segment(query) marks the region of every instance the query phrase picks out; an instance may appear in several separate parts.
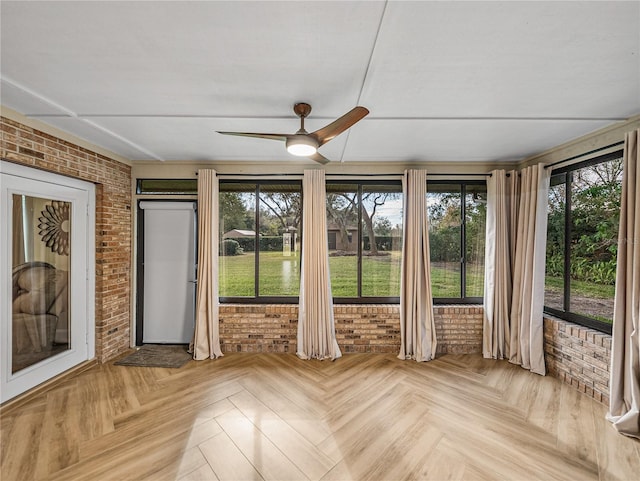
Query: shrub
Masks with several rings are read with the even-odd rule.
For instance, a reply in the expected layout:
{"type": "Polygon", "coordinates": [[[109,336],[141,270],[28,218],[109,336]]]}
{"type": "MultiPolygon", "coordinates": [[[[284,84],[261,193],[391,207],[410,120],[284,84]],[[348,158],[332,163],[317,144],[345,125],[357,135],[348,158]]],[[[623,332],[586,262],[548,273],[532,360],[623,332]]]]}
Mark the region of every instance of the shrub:
{"type": "Polygon", "coordinates": [[[260,236],[260,251],[283,251],[283,240],[282,236],[260,236]]]}
{"type": "MultiPolygon", "coordinates": [[[[260,251],[282,251],[283,247],[283,241],[282,236],[259,236],[259,245],[260,251]]],[[[237,238],[236,240],[240,245],[244,252],[255,252],[255,237],[247,237],[245,238],[237,238]]]]}
{"type": "MultiPolygon", "coordinates": [[[[379,235],[375,237],[376,248],[380,251],[386,251],[399,250],[402,245],[402,237],[398,236],[379,236],[379,235]]],[[[370,240],[368,236],[364,237],[363,249],[367,251],[370,250],[370,240]]]]}
{"type": "Polygon", "coordinates": [[[226,239],[221,242],[220,247],[220,255],[225,256],[234,256],[243,254],[243,250],[240,245],[236,240],[230,239],[226,239]]]}
{"type": "Polygon", "coordinates": [[[555,277],[559,277],[563,276],[564,270],[564,257],[560,254],[556,254],[549,256],[548,254],[546,262],[546,275],[555,277]]]}
{"type": "Polygon", "coordinates": [[[243,238],[239,238],[234,240],[239,243],[240,247],[242,248],[244,252],[254,252],[255,250],[255,238],[253,237],[247,237],[243,238]]]}

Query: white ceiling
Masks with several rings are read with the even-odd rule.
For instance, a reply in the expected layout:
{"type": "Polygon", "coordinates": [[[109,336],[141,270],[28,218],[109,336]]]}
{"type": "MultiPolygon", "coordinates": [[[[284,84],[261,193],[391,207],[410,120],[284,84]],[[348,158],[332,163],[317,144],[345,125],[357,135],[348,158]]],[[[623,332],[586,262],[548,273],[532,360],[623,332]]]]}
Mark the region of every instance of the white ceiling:
{"type": "Polygon", "coordinates": [[[219,135],[215,130],[294,133],[300,125],[291,108],[297,100],[310,103],[314,109],[305,125],[310,132],[323,126],[359,104],[370,109],[370,115],[320,149],[322,154],[335,161],[444,161],[515,161],[640,113],[640,1],[567,2],[407,2],[403,1],[311,2],[163,2],[33,2],[1,0],[1,28],[0,98],[2,105],[66,131],[132,160],[211,160],[264,161],[292,159],[281,142],[219,135]]]}

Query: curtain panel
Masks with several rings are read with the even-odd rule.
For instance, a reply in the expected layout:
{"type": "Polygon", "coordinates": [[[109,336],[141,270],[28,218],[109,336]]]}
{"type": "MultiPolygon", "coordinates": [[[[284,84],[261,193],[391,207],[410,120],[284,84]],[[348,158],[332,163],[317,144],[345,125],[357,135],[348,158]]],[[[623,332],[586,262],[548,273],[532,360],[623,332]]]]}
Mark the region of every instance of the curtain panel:
{"type": "Polygon", "coordinates": [[[545,375],[543,323],[544,283],[546,256],[547,208],[550,177],[550,172],[541,163],[524,169],[520,173],[520,188],[513,268],[513,290],[511,306],[510,339],[509,361],[541,375],[545,375]]]}
{"type": "Polygon", "coordinates": [[[303,359],[329,359],[334,360],[342,356],[336,340],[330,277],[326,215],[326,191],[324,170],[304,170],[303,187],[304,202],[303,207],[301,276],[299,299],[299,311],[297,341],[297,355],[303,359]]]}
{"type": "Polygon", "coordinates": [[[191,351],[195,360],[213,359],[222,356],[219,338],[219,297],[218,284],[219,202],[219,187],[215,169],[198,170],[198,275],[195,328],[191,351]]]}
{"type": "Polygon", "coordinates": [[[548,195],[550,174],[541,164],[524,169],[519,173],[515,171],[494,170],[487,182],[487,204],[483,338],[483,354],[484,358],[505,359],[541,375],[545,375],[543,323],[544,285],[548,195]]]}
{"type": "Polygon", "coordinates": [[[433,310],[430,271],[430,260],[426,192],[427,170],[406,170],[403,179],[404,203],[404,229],[401,271],[400,314],[401,347],[398,359],[413,359],[417,361],[428,361],[435,358],[437,345],[433,310]]]}
{"type": "Polygon", "coordinates": [[[483,339],[483,357],[497,359],[508,359],[510,354],[510,317],[512,293],[512,247],[515,243],[511,241],[510,235],[513,224],[511,205],[516,199],[510,197],[518,180],[517,173],[513,172],[508,178],[505,170],[493,170],[487,181],[487,201],[486,224],[484,298],[483,339]]]}
{"type": "Polygon", "coordinates": [[[626,134],[623,161],[623,179],[619,228],[616,280],[612,334],[612,352],[610,374],[610,402],[607,417],[620,433],[640,439],[640,208],[640,172],[637,167],[640,162],[640,129],[626,134]]]}

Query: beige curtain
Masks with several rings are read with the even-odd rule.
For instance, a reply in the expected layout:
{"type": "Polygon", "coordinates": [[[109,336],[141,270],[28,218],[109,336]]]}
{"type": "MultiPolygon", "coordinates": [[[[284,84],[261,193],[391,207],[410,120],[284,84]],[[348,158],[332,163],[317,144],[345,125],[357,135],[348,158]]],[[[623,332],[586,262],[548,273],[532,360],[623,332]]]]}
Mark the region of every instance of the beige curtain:
{"type": "Polygon", "coordinates": [[[610,403],[607,417],[620,433],[640,439],[640,255],[640,172],[638,168],[640,161],[640,129],[626,134],[625,138],[622,193],[618,242],[617,269],[612,340],[612,351],[610,375],[610,403]]]}
{"type": "Polygon", "coordinates": [[[342,356],[336,340],[330,279],[326,217],[326,198],[325,175],[324,170],[304,170],[303,191],[302,253],[297,344],[297,355],[303,359],[329,359],[334,360],[342,356]]]}
{"type": "Polygon", "coordinates": [[[212,359],[222,356],[219,338],[219,312],[218,277],[219,195],[218,180],[214,169],[198,170],[198,276],[195,331],[192,346],[193,358],[197,360],[212,359]]]}
{"type": "Polygon", "coordinates": [[[541,163],[524,169],[520,173],[520,189],[513,274],[513,290],[511,310],[509,361],[540,375],[545,375],[543,322],[544,285],[547,217],[547,209],[550,173],[541,163]]]}
{"type": "Polygon", "coordinates": [[[509,181],[515,177],[517,182],[517,174],[507,177],[505,170],[493,170],[487,181],[487,200],[486,223],[484,299],[483,340],[483,354],[484,358],[503,359],[509,357],[510,329],[510,316],[512,289],[510,226],[510,194],[509,181]]]}
{"type": "Polygon", "coordinates": [[[433,311],[430,272],[430,261],[426,193],[427,170],[406,170],[403,179],[404,203],[404,232],[401,271],[400,320],[401,346],[398,359],[414,359],[418,361],[428,361],[435,358],[437,344],[433,311]]]}

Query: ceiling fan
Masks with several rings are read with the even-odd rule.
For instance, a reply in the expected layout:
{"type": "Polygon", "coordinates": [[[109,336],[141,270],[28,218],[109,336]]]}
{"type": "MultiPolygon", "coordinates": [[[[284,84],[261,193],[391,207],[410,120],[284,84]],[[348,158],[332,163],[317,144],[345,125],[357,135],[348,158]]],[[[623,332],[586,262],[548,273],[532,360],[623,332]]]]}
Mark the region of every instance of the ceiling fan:
{"type": "Polygon", "coordinates": [[[312,133],[307,132],[304,127],[304,119],[308,116],[311,111],[311,106],[306,103],[296,103],[293,108],[301,123],[300,129],[294,134],[255,133],[243,132],[225,132],[217,131],[221,134],[250,137],[284,141],[288,152],[297,156],[305,156],[321,164],[325,164],[330,161],[319,153],[317,149],[349,128],[370,113],[369,110],[360,106],[356,107],[331,123],[312,133]]]}

